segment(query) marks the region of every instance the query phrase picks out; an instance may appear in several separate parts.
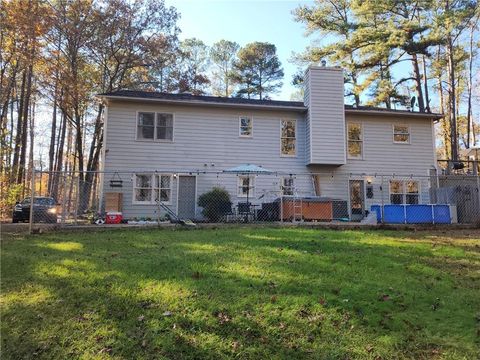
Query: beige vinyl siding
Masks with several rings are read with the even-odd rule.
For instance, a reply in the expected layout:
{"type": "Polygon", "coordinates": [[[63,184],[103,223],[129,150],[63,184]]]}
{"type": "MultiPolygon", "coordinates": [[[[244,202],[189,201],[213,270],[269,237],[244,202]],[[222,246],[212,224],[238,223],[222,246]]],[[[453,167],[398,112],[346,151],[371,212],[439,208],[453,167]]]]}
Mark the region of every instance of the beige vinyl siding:
{"type": "MultiPolygon", "coordinates": [[[[311,153],[311,132],[310,115],[310,111],[305,112],[305,154],[306,164],[310,163],[311,153]]],[[[304,104],[308,107],[310,103],[310,88],[311,87],[307,86],[310,82],[310,72],[306,70],[304,81],[306,85],[304,86],[304,104]]]]}
{"type": "MultiPolygon", "coordinates": [[[[197,177],[197,196],[209,190],[214,186],[223,186],[229,189],[233,202],[246,200],[236,198],[237,179],[235,175],[218,175],[203,172],[219,171],[247,163],[257,164],[273,171],[305,172],[305,121],[301,114],[294,112],[249,110],[248,115],[253,117],[253,137],[248,139],[239,137],[239,117],[246,114],[241,110],[236,110],[189,106],[165,106],[139,103],[111,102],[108,108],[108,128],[106,140],[105,172],[139,173],[149,171],[172,173],[192,171],[197,177]],[[137,141],[135,137],[137,111],[174,113],[174,142],[137,141]],[[282,157],[280,149],[280,128],[282,119],[297,120],[296,157],[282,157]]],[[[132,204],[133,186],[131,179],[127,177],[121,190],[124,194],[124,214],[126,218],[141,217],[155,213],[156,205],[132,204]]],[[[264,194],[269,197],[273,189],[272,178],[259,178],[255,182],[257,196],[264,194]]],[[[177,184],[178,179],[174,179],[172,185],[172,208],[176,212],[177,184]]],[[[104,192],[119,190],[109,188],[109,174],[105,175],[104,192]]],[[[308,183],[301,186],[306,189],[308,183]]]]}
{"type": "Polygon", "coordinates": [[[309,158],[307,158],[307,164],[327,164],[338,165],[345,164],[346,155],[345,150],[345,138],[344,89],[343,70],[338,68],[310,67],[308,71],[309,75],[306,79],[306,88],[308,88],[305,99],[305,105],[309,108],[308,113],[310,137],[309,158]]]}
{"type": "MultiPolygon", "coordinates": [[[[234,203],[246,200],[237,196],[237,177],[233,175],[206,173],[202,172],[219,171],[242,164],[249,163],[260,165],[268,169],[282,173],[305,174],[295,177],[295,187],[300,195],[310,196],[314,194],[312,178],[304,173],[322,173],[320,181],[321,195],[348,200],[348,179],[351,174],[367,174],[428,175],[428,169],[435,165],[432,121],[427,119],[398,118],[383,116],[348,114],[346,121],[361,122],[363,127],[363,160],[348,160],[343,166],[315,165],[306,166],[308,153],[306,144],[311,140],[313,149],[323,140],[323,134],[315,133],[309,136],[305,114],[287,111],[229,109],[200,106],[168,106],[149,103],[112,101],[109,105],[105,147],[106,151],[104,166],[106,172],[104,179],[104,192],[121,191],[124,197],[123,210],[125,218],[157,216],[156,205],[132,204],[133,188],[133,174],[147,171],[163,173],[179,173],[191,171],[197,178],[197,197],[215,186],[225,187],[229,192],[234,203]],[[174,142],[137,141],[135,137],[138,111],[174,113],[174,142]],[[280,150],[280,119],[292,119],[297,121],[296,157],[282,157],[280,150]],[[397,121],[410,126],[411,144],[393,144],[392,124],[397,121]],[[253,117],[253,138],[238,137],[239,118],[242,114],[253,117]],[[120,172],[123,182],[123,188],[109,188],[109,181],[114,171],[120,172]]],[[[271,201],[278,197],[282,175],[276,176],[258,176],[255,180],[255,198],[251,200],[255,203],[271,201]]],[[[374,199],[366,199],[367,210],[373,204],[380,204],[380,178],[373,178],[374,199]]],[[[331,144],[330,154],[334,157],[334,146],[339,145],[343,157],[345,146],[345,127],[343,123],[341,140],[331,144]]],[[[427,178],[420,185],[422,203],[429,202],[427,178]]],[[[176,212],[177,188],[178,178],[172,180],[172,209],[176,212]]],[[[388,184],[384,183],[384,202],[389,203],[388,184]]],[[[197,207],[197,218],[202,210],[197,207]]]]}
{"type": "Polygon", "coordinates": [[[311,171],[323,174],[320,179],[321,195],[344,199],[348,200],[348,178],[364,180],[366,186],[366,174],[371,177],[374,194],[372,199],[365,198],[366,209],[370,209],[370,205],[382,203],[381,191],[382,181],[381,174],[385,175],[383,186],[383,202],[386,204],[390,203],[389,192],[389,180],[393,177],[400,180],[405,180],[412,175],[420,182],[420,203],[426,203],[430,202],[429,191],[429,169],[435,166],[434,140],[432,133],[433,122],[428,119],[401,119],[393,117],[358,115],[347,115],[346,121],[361,123],[363,131],[363,159],[347,159],[347,163],[341,167],[323,166],[309,166],[311,171]],[[392,124],[399,121],[410,126],[410,144],[394,144],[392,124]]]}

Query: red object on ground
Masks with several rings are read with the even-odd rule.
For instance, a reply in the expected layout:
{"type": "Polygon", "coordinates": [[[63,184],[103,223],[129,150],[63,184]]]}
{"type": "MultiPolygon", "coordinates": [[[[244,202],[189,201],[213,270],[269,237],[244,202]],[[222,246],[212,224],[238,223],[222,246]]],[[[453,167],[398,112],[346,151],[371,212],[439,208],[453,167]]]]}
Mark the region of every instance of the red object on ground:
{"type": "Polygon", "coordinates": [[[105,223],[108,224],[120,224],[122,220],[122,213],[120,212],[107,212],[106,215],[105,223]]]}

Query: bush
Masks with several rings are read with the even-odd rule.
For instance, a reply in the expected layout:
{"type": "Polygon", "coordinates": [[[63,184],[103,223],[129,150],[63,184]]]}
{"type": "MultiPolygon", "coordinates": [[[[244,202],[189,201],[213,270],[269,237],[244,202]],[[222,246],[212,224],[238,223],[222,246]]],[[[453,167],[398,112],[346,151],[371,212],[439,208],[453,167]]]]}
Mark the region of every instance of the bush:
{"type": "Polygon", "coordinates": [[[231,211],[232,202],[231,202],[229,193],[225,189],[217,187],[214,187],[212,190],[199,196],[198,203],[199,206],[203,207],[202,213],[208,220],[212,222],[216,222],[223,216],[231,211]]]}
{"type": "Polygon", "coordinates": [[[0,219],[8,218],[11,216],[15,203],[22,200],[22,194],[24,191],[22,184],[10,184],[6,175],[2,175],[0,178],[0,219]]]}

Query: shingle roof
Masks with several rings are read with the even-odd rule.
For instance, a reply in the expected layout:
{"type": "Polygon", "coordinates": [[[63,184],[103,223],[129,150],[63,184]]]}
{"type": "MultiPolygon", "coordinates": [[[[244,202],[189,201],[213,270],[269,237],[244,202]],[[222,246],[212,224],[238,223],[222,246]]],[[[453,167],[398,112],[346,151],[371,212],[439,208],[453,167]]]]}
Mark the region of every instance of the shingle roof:
{"type": "Polygon", "coordinates": [[[122,97],[135,98],[152,99],[178,101],[193,101],[198,102],[230,104],[249,105],[263,105],[268,106],[291,107],[304,107],[304,102],[292,101],[264,100],[214,96],[194,95],[186,93],[175,93],[153,92],[129,90],[120,90],[114,92],[99,94],[99,96],[112,97],[122,97]]]}
{"type": "MultiPolygon", "coordinates": [[[[117,91],[99,94],[98,97],[111,98],[140,99],[164,101],[164,102],[201,103],[216,105],[229,105],[248,106],[285,109],[291,109],[297,111],[306,111],[307,109],[303,101],[290,101],[266,100],[239,98],[214,96],[194,95],[187,93],[173,93],[155,92],[131,90],[121,90],[117,91]]],[[[414,111],[391,109],[377,107],[345,105],[345,111],[353,113],[367,113],[369,114],[380,113],[388,115],[393,115],[397,114],[401,115],[427,117],[438,119],[444,116],[440,114],[415,112],[414,111]]]]}
{"type": "Polygon", "coordinates": [[[433,118],[442,118],[443,116],[442,114],[434,113],[428,113],[424,112],[412,111],[401,109],[391,109],[378,107],[368,106],[363,106],[345,105],[345,110],[355,112],[367,112],[365,113],[374,112],[395,114],[413,115],[417,115],[427,117],[429,116],[433,118]]]}

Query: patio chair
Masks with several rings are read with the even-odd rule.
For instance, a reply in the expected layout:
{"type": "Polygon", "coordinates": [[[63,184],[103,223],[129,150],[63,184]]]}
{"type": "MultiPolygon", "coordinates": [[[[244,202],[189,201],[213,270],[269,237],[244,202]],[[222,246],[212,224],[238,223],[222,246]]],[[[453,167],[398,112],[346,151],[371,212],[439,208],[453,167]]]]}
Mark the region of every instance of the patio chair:
{"type": "Polygon", "coordinates": [[[250,219],[250,217],[254,217],[255,214],[253,210],[254,208],[251,202],[239,202],[237,205],[237,212],[240,217],[244,219],[245,222],[248,222],[250,219]]]}

